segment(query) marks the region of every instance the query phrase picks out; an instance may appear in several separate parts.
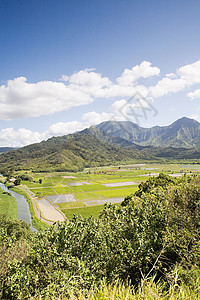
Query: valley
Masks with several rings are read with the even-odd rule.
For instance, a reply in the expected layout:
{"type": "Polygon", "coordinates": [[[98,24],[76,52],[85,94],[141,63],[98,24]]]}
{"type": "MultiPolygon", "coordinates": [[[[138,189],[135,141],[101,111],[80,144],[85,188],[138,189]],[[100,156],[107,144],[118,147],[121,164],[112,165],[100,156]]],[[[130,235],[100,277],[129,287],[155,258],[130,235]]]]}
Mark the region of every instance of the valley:
{"type": "MultiPolygon", "coordinates": [[[[133,194],[138,190],[138,185],[148,179],[161,173],[167,174],[172,177],[178,177],[186,175],[194,175],[200,172],[200,164],[166,164],[144,163],[142,164],[132,164],[115,166],[88,168],[81,172],[63,172],[41,173],[22,171],[18,171],[13,174],[13,177],[20,177],[25,174],[29,180],[21,180],[20,186],[15,187],[15,190],[22,191],[32,200],[36,217],[47,224],[52,224],[57,221],[62,221],[72,219],[74,214],[89,218],[91,216],[98,217],[105,204],[111,203],[118,205],[123,201],[126,196],[133,194]]],[[[2,183],[7,177],[1,177],[2,183]]]]}

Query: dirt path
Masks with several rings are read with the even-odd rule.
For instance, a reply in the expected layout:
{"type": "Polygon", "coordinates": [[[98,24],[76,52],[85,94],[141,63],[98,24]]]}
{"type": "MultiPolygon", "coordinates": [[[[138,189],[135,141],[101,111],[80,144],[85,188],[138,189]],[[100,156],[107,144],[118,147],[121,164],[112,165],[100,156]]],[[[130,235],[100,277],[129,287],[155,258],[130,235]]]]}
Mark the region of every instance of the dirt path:
{"type": "MultiPolygon", "coordinates": [[[[49,225],[53,225],[55,222],[54,220],[50,221],[47,217],[48,220],[47,220],[42,217],[40,209],[41,209],[41,208],[37,206],[35,201],[36,201],[32,193],[26,188],[22,187],[17,187],[26,193],[30,198],[32,202],[34,210],[35,213],[37,218],[43,222],[44,222],[49,225]]],[[[46,218],[45,215],[44,217],[46,218]]]]}

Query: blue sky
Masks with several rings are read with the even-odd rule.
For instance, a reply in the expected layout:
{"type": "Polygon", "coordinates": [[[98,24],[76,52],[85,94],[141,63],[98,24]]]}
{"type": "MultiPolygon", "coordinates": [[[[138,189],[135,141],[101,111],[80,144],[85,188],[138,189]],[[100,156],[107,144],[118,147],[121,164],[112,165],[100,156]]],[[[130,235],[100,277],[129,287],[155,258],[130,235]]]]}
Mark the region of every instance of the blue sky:
{"type": "Polygon", "coordinates": [[[200,17],[200,1],[151,1],[87,0],[83,1],[73,0],[33,0],[0,0],[0,146],[21,146],[39,141],[54,136],[67,134],[106,120],[129,120],[135,122],[142,126],[147,127],[158,125],[168,125],[180,117],[185,116],[200,120],[200,17]]]}

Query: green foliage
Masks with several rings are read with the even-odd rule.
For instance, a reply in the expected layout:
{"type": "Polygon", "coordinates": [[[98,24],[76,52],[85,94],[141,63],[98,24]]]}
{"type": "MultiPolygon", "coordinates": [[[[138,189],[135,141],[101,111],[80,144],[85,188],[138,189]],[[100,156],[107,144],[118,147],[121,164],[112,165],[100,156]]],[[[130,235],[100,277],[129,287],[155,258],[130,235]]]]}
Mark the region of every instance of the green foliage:
{"type": "Polygon", "coordinates": [[[101,141],[95,136],[78,133],[61,137],[54,137],[46,141],[36,144],[31,145],[0,155],[1,170],[7,170],[11,168],[18,170],[24,169],[33,170],[38,172],[53,171],[80,171],[87,167],[91,167],[114,164],[121,162],[132,162],[136,159],[146,157],[137,150],[129,150],[107,143],[101,141]]]}
{"type": "Polygon", "coordinates": [[[88,218],[92,216],[96,218],[97,218],[102,210],[103,210],[104,206],[105,205],[95,205],[91,206],[75,208],[62,209],[65,214],[69,220],[73,219],[74,215],[80,215],[84,218],[88,218]]]}
{"type": "Polygon", "coordinates": [[[18,178],[16,180],[15,178],[14,185],[16,186],[21,184],[21,180],[22,179],[18,178]]]}
{"type": "Polygon", "coordinates": [[[26,174],[23,174],[19,176],[20,179],[24,181],[30,181],[30,183],[33,179],[30,175],[26,174]]]}
{"type": "Polygon", "coordinates": [[[188,295],[198,296],[200,272],[200,229],[199,225],[200,215],[200,177],[186,178],[176,181],[161,174],[158,179],[149,180],[147,185],[143,189],[139,198],[127,197],[123,206],[118,206],[106,204],[99,217],[84,218],[75,215],[71,221],[58,224],[38,233],[30,244],[30,248],[22,258],[9,262],[9,269],[4,277],[3,292],[4,297],[8,299],[31,299],[31,297],[48,299],[70,299],[74,293],[74,299],[78,299],[81,290],[83,297],[90,299],[108,299],[113,292],[114,299],[162,299],[189,299],[188,295]],[[118,287],[113,284],[119,279],[118,287]],[[128,279],[131,285],[125,285],[128,279]],[[134,286],[139,288],[135,293],[134,286]],[[151,282],[150,278],[155,278],[151,282]]]}
{"type": "Polygon", "coordinates": [[[22,220],[14,220],[10,219],[7,215],[3,214],[0,214],[0,245],[4,243],[10,244],[21,239],[28,239],[32,234],[29,224],[22,220]]]}
{"type": "Polygon", "coordinates": [[[155,189],[155,188],[160,187],[167,188],[171,183],[171,185],[175,184],[176,180],[177,179],[173,179],[167,175],[162,173],[160,173],[159,176],[155,177],[151,177],[145,182],[140,183],[138,187],[139,188],[138,191],[135,192],[135,195],[139,197],[144,193],[148,193],[155,189]]]}

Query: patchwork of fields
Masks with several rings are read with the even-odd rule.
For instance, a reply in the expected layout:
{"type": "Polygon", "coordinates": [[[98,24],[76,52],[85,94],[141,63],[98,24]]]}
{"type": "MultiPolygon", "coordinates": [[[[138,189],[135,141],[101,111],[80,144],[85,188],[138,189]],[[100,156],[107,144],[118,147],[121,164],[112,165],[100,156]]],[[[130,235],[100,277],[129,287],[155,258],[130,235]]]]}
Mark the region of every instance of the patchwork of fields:
{"type": "Polygon", "coordinates": [[[22,185],[26,188],[38,199],[45,199],[57,206],[69,219],[72,218],[74,213],[79,214],[83,216],[98,215],[105,203],[119,203],[123,200],[125,196],[132,194],[138,189],[138,186],[141,181],[146,181],[151,176],[156,176],[161,172],[168,174],[171,176],[181,176],[186,173],[190,174],[195,173],[200,171],[200,165],[152,164],[136,164],[117,167],[109,167],[88,169],[84,172],[74,173],[41,173],[32,173],[28,174],[34,179],[31,181],[22,181],[22,185]]]}

